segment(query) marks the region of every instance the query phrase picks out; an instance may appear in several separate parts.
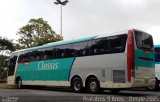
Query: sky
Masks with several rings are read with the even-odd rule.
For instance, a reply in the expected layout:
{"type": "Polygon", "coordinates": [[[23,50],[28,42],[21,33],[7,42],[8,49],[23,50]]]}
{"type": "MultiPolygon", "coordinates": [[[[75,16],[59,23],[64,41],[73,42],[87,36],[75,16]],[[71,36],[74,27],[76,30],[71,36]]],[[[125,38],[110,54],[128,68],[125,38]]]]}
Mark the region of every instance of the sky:
{"type": "MultiPolygon", "coordinates": [[[[64,40],[76,39],[90,36],[99,35],[103,35],[119,31],[121,31],[133,28],[137,29],[142,30],[152,35],[154,40],[154,44],[160,44],[160,0],[69,0],[69,3],[65,6],[63,6],[63,34],[64,40]]],[[[18,37],[16,34],[21,27],[27,24],[28,21],[33,18],[42,18],[49,23],[54,31],[59,34],[60,32],[60,5],[55,5],[54,2],[56,0],[0,0],[0,36],[6,37],[10,39],[16,40],[18,37]]]]}

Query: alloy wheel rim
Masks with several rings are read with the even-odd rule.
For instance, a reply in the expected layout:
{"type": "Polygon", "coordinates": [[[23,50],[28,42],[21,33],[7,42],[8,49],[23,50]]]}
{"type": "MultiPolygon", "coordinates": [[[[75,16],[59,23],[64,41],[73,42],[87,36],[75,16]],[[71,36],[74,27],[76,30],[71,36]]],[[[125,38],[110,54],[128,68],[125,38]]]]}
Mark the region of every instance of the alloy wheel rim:
{"type": "Polygon", "coordinates": [[[90,89],[92,92],[96,91],[97,85],[98,84],[94,81],[90,83],[90,89]]]}
{"type": "Polygon", "coordinates": [[[21,88],[21,85],[22,83],[19,79],[18,84],[18,88],[21,88]]]}

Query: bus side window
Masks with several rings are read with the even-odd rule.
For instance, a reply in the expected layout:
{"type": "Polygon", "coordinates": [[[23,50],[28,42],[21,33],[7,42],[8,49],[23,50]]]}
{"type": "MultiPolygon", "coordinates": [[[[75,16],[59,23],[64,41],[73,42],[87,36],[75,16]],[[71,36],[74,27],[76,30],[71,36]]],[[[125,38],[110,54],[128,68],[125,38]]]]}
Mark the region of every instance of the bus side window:
{"type": "Polygon", "coordinates": [[[64,50],[63,45],[61,46],[57,46],[56,49],[56,58],[63,58],[64,56],[64,50]]]}
{"type": "Polygon", "coordinates": [[[18,63],[19,63],[23,62],[23,58],[24,54],[20,54],[19,56],[18,63]]]}
{"type": "Polygon", "coordinates": [[[36,50],[34,51],[33,51],[27,54],[31,55],[30,56],[30,59],[28,60],[34,61],[41,60],[42,52],[41,50],[36,50]]]}
{"type": "Polygon", "coordinates": [[[64,48],[65,52],[64,50],[64,56],[65,58],[72,57],[73,57],[73,53],[74,51],[72,47],[72,44],[67,44],[69,45],[65,45],[65,50],[64,48]]]}
{"type": "Polygon", "coordinates": [[[41,58],[45,60],[49,59],[53,59],[53,48],[46,48],[42,50],[43,54],[43,58],[41,58]]]}
{"type": "Polygon", "coordinates": [[[31,53],[29,52],[25,52],[22,58],[22,62],[29,62],[30,61],[30,57],[31,53]]]}
{"type": "Polygon", "coordinates": [[[84,56],[86,56],[87,55],[86,50],[87,46],[87,42],[77,42],[79,43],[75,43],[73,44],[74,54],[75,57],[84,56]]]}
{"type": "Polygon", "coordinates": [[[95,39],[97,40],[92,40],[91,42],[90,49],[90,53],[91,55],[95,55],[104,54],[105,50],[105,39],[95,39]]]}
{"type": "Polygon", "coordinates": [[[113,36],[108,38],[110,44],[109,48],[111,53],[116,53],[120,52],[121,48],[121,40],[117,38],[119,37],[117,36],[113,36]]]}
{"type": "Polygon", "coordinates": [[[96,55],[105,54],[116,53],[120,53],[125,51],[126,42],[127,38],[127,35],[125,34],[123,35],[118,36],[114,36],[103,38],[95,39],[91,41],[88,42],[88,47],[90,50],[90,55],[96,55]]]}
{"type": "Polygon", "coordinates": [[[127,34],[122,35],[120,36],[121,38],[121,40],[122,52],[124,52],[126,47],[127,38],[127,34]]]}
{"type": "Polygon", "coordinates": [[[56,57],[59,58],[66,58],[73,57],[73,53],[72,44],[66,44],[68,45],[57,46],[56,49],[57,49],[56,52],[56,57]]]}
{"type": "Polygon", "coordinates": [[[96,53],[96,46],[95,48],[96,44],[96,40],[92,40],[90,43],[90,55],[95,55],[96,53]]]}
{"type": "Polygon", "coordinates": [[[56,57],[56,53],[57,55],[56,51],[56,47],[53,47],[52,50],[53,54],[52,52],[52,59],[55,59],[56,57]]]}
{"type": "Polygon", "coordinates": [[[110,51],[110,53],[120,53],[125,51],[126,42],[127,38],[127,36],[125,33],[124,35],[112,36],[107,38],[109,44],[109,48],[108,48],[110,51]]]}

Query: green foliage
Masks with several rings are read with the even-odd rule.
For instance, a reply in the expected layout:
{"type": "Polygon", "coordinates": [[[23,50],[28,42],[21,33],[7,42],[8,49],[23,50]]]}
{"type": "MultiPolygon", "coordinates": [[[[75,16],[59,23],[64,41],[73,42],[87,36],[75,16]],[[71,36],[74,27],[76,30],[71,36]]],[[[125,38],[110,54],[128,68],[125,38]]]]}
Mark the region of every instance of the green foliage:
{"type": "Polygon", "coordinates": [[[6,80],[7,76],[7,75],[6,71],[3,70],[4,62],[8,57],[9,56],[1,55],[0,56],[0,82],[6,80]]]}
{"type": "Polygon", "coordinates": [[[7,56],[5,56],[15,50],[14,43],[10,40],[9,40],[6,38],[4,38],[0,37],[0,81],[4,81],[2,80],[6,79],[6,72],[4,71],[3,70],[4,61],[9,57],[7,56]]]}
{"type": "Polygon", "coordinates": [[[37,18],[39,19],[29,19],[31,20],[27,23],[28,24],[19,29],[19,32],[18,30],[17,35],[21,36],[20,37],[17,41],[18,41],[19,45],[17,45],[17,48],[21,49],[23,48],[27,48],[41,45],[52,42],[54,42],[58,41],[63,40],[63,37],[55,33],[55,31],[53,31],[51,27],[48,23],[48,22],[43,20],[42,18],[37,18]]]}
{"type": "Polygon", "coordinates": [[[6,38],[4,38],[0,37],[0,52],[2,55],[3,52],[10,51],[8,52],[12,51],[11,52],[15,50],[14,43],[10,40],[9,40],[6,38]]]}

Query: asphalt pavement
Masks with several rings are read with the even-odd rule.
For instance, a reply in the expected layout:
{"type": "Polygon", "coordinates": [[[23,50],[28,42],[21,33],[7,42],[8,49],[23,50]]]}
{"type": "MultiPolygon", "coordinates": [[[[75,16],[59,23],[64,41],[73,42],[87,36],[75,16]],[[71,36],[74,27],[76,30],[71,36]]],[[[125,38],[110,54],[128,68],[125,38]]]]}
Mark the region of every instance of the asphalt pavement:
{"type": "Polygon", "coordinates": [[[74,93],[71,89],[65,88],[59,88],[56,87],[52,88],[41,88],[43,89],[35,88],[17,89],[0,89],[0,102],[160,102],[160,91],[149,91],[145,89],[137,89],[123,90],[116,94],[111,93],[109,90],[105,90],[102,92],[97,94],[93,94],[85,92],[79,93],[74,93]]]}

